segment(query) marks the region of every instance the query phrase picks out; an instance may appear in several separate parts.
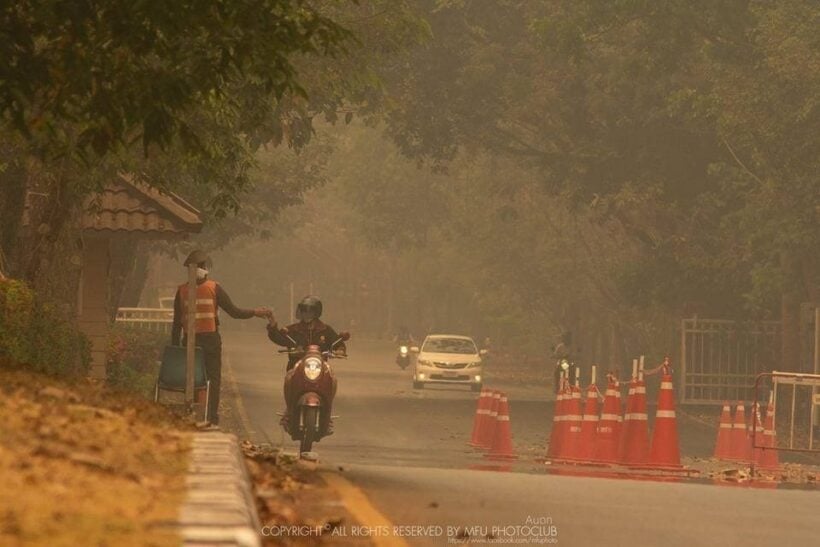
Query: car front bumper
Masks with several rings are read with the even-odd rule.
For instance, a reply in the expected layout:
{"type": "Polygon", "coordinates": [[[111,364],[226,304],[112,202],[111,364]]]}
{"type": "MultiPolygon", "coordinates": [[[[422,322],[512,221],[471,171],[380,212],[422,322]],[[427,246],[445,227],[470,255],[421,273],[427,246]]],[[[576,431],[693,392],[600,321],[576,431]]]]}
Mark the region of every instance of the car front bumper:
{"type": "Polygon", "coordinates": [[[480,384],[482,381],[482,374],[480,369],[470,369],[470,368],[451,370],[429,367],[417,368],[414,375],[414,381],[426,383],[447,383],[470,384],[480,384]]]}

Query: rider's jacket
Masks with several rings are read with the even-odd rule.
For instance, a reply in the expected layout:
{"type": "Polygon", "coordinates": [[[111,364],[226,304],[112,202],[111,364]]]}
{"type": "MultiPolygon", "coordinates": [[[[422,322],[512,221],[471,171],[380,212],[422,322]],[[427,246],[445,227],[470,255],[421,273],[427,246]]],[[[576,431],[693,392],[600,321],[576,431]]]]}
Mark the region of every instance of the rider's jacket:
{"type": "MultiPolygon", "coordinates": [[[[318,345],[323,352],[331,351],[331,346],[339,337],[335,330],[330,326],[318,320],[307,323],[298,322],[280,329],[275,325],[267,325],[269,339],[278,345],[303,351],[310,345],[318,345]]],[[[288,371],[301,359],[302,354],[289,354],[288,371]]],[[[345,342],[339,342],[332,350],[346,352],[345,342]]]]}

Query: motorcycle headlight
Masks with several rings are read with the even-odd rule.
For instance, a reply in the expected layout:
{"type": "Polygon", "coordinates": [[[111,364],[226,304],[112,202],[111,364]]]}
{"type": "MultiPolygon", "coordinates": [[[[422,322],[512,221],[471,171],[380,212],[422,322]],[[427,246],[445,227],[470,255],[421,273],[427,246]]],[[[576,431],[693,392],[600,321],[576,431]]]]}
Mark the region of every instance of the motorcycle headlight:
{"type": "Polygon", "coordinates": [[[322,370],[322,360],[316,357],[310,357],[305,360],[303,369],[306,377],[310,380],[314,380],[318,379],[321,374],[322,370]]]}
{"type": "Polygon", "coordinates": [[[401,346],[400,349],[400,353],[402,356],[406,356],[408,354],[408,350],[409,351],[407,346],[401,346]]]}
{"type": "Polygon", "coordinates": [[[565,371],[567,371],[569,368],[569,364],[566,360],[562,360],[560,364],[560,367],[565,371]]]}

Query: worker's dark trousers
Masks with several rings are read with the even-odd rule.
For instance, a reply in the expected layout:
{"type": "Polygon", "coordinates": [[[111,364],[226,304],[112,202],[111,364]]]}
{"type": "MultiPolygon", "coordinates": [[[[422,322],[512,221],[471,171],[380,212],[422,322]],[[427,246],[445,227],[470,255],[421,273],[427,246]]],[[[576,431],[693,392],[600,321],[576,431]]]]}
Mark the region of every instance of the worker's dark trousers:
{"type": "MultiPolygon", "coordinates": [[[[219,409],[221,378],[221,370],[222,362],[221,358],[222,344],[219,332],[211,333],[197,333],[195,340],[195,345],[202,348],[204,352],[205,367],[208,380],[210,380],[210,392],[209,403],[206,416],[206,420],[213,424],[219,424],[219,409]]],[[[183,337],[182,345],[184,346],[186,342],[183,337]]]]}

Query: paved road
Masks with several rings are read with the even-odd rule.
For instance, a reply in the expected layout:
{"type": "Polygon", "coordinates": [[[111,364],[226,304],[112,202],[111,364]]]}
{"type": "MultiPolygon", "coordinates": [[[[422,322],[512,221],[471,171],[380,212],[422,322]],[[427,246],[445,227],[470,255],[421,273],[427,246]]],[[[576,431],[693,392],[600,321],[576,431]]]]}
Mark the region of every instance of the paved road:
{"type": "MultiPolygon", "coordinates": [[[[400,371],[392,362],[393,348],[384,344],[351,342],[351,360],[335,363],[340,388],[333,412],[341,416],[336,422],[336,434],[316,445],[325,469],[344,469],[340,474],[363,490],[372,506],[394,525],[433,527],[398,530],[411,545],[440,545],[467,526],[475,543],[487,542],[486,537],[566,545],[736,545],[814,544],[817,540],[816,510],[820,505],[820,492],[719,487],[708,484],[626,480],[565,476],[534,460],[543,453],[551,419],[550,395],[541,387],[506,385],[492,380],[492,369],[485,373],[488,386],[507,390],[511,404],[511,421],[518,460],[508,465],[491,464],[466,447],[472,426],[476,395],[463,388],[434,387],[414,392],[409,371],[400,371]]],[[[225,335],[227,362],[242,401],[240,410],[255,442],[270,442],[295,452],[296,444],[282,436],[275,413],[283,407],[281,385],[285,361],[261,335],[230,333],[225,335]]],[[[684,419],[681,423],[683,451],[692,455],[708,456],[714,431],[684,419]]],[[[376,527],[370,531],[378,537],[384,530],[376,527]]]]}

